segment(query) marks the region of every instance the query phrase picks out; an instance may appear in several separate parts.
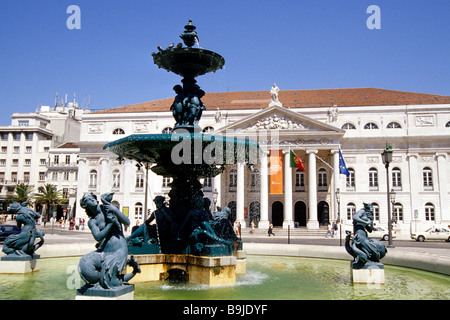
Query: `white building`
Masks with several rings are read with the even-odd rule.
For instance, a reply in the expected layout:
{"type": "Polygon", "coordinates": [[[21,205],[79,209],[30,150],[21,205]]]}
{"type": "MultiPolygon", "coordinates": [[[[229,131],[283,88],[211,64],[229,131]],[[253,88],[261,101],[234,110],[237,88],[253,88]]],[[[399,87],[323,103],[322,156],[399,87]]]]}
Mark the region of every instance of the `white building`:
{"type": "MultiPolygon", "coordinates": [[[[376,223],[387,225],[387,198],[386,171],[380,155],[387,145],[392,146],[394,154],[389,173],[391,182],[389,188],[396,192],[393,214],[398,229],[407,234],[411,224],[417,225],[450,224],[449,180],[450,126],[450,97],[371,88],[354,89],[332,89],[279,91],[279,99],[282,104],[271,104],[269,91],[209,93],[202,99],[207,107],[199,124],[204,130],[216,134],[243,136],[257,139],[265,152],[260,162],[250,169],[242,165],[227,165],[223,174],[205,181],[205,195],[212,199],[217,197],[216,205],[233,207],[238,221],[247,226],[253,218],[265,229],[270,221],[276,226],[292,226],[297,225],[316,228],[340,217],[346,223],[351,223],[351,215],[366,202],[374,203],[376,223]],[[289,166],[290,149],[294,151],[302,160],[306,170],[302,172],[289,166]],[[339,173],[339,150],[341,150],[350,173],[349,177],[339,173]],[[282,161],[282,174],[271,174],[275,158],[282,161]],[[340,213],[337,204],[336,189],[339,189],[340,213]],[[265,137],[261,137],[264,128],[269,130],[265,137]],[[272,184],[279,184],[280,190],[274,190],[272,184]]],[[[145,168],[139,168],[134,161],[126,160],[119,164],[115,155],[103,150],[104,144],[132,134],[144,134],[169,132],[175,123],[169,108],[174,98],[167,98],[83,115],[78,145],[80,149],[79,162],[77,206],[83,194],[91,192],[98,194],[114,191],[114,202],[128,214],[133,225],[137,219],[142,222],[145,203],[145,168]]],[[[148,209],[154,209],[153,197],[169,193],[168,180],[149,171],[148,209]]],[[[84,210],[77,208],[77,217],[85,215],[84,210]]]]}
{"type": "Polygon", "coordinates": [[[80,108],[76,102],[59,103],[54,107],[40,106],[35,113],[13,113],[11,124],[7,126],[0,126],[0,210],[6,210],[5,200],[9,195],[14,193],[15,186],[19,183],[26,183],[33,187],[36,194],[38,188],[46,183],[52,183],[56,182],[52,177],[48,178],[47,173],[48,167],[52,168],[54,164],[54,157],[50,155],[57,146],[69,141],[78,141],[81,119],[81,115],[87,111],[80,108]]]}

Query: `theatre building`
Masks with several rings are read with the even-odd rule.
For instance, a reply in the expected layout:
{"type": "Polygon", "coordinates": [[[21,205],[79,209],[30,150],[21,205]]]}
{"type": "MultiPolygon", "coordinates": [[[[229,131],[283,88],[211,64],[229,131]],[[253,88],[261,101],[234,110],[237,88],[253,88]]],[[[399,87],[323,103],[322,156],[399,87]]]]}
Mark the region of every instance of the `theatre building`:
{"type": "MultiPolygon", "coordinates": [[[[409,233],[411,226],[423,228],[429,226],[450,224],[449,178],[450,128],[450,97],[445,96],[371,88],[348,89],[281,90],[275,99],[268,91],[207,93],[202,99],[206,107],[199,124],[206,133],[256,139],[262,150],[256,163],[226,164],[222,175],[204,179],[204,194],[212,200],[214,208],[228,206],[243,227],[249,227],[252,221],[260,228],[267,228],[269,222],[281,227],[303,227],[315,229],[337,220],[350,225],[352,215],[366,203],[373,203],[375,223],[387,226],[389,201],[395,226],[399,232],[409,233]],[[392,147],[393,157],[387,177],[382,155],[387,146],[392,147]],[[340,151],[349,174],[340,174],[340,151]],[[301,169],[290,166],[293,155],[304,165],[301,169]],[[387,188],[396,198],[387,198],[387,188]]],[[[115,155],[102,149],[105,144],[132,134],[171,133],[174,122],[170,109],[172,98],[158,100],[85,114],[81,124],[77,203],[84,193],[114,192],[114,203],[129,216],[134,225],[138,219],[142,224],[145,209],[154,210],[153,198],[158,195],[168,195],[170,179],[159,176],[130,160],[118,161],[115,155]]],[[[77,216],[83,215],[85,211],[78,207],[77,216]]]]}

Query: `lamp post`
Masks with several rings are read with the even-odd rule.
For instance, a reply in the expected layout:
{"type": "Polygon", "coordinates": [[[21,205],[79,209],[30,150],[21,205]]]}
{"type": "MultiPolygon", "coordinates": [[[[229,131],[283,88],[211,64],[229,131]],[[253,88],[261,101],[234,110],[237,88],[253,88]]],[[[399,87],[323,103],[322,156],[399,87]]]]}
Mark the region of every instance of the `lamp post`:
{"type": "Polygon", "coordinates": [[[337,200],[337,219],[339,222],[340,240],[340,246],[342,246],[342,223],[340,213],[340,188],[337,188],[335,192],[336,202],[337,200]]]}
{"type": "Polygon", "coordinates": [[[392,240],[392,228],[391,207],[391,199],[390,192],[389,171],[389,165],[392,161],[392,152],[393,154],[392,147],[387,146],[385,150],[383,151],[382,156],[382,160],[385,165],[386,171],[387,195],[388,217],[388,247],[393,247],[392,240]]]}

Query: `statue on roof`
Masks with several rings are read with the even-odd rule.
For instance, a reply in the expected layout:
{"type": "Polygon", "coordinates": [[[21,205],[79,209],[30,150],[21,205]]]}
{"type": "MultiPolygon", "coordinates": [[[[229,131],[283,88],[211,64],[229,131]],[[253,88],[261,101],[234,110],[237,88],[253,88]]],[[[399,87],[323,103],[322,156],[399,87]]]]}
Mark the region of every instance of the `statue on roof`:
{"type": "Polygon", "coordinates": [[[278,96],[279,90],[278,86],[274,83],[269,93],[270,93],[271,97],[271,101],[269,105],[269,107],[274,106],[282,106],[281,102],[279,100],[278,96]]]}

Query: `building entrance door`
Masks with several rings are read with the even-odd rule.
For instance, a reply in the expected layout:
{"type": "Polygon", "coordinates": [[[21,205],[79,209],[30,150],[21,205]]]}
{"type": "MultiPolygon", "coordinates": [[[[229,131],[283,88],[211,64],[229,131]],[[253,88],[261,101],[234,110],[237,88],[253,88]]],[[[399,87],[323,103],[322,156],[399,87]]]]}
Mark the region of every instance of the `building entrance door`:
{"type": "Polygon", "coordinates": [[[283,224],[283,203],[279,201],[275,201],[272,205],[272,224],[275,226],[282,226],[283,224]]]}
{"type": "Polygon", "coordinates": [[[318,221],[320,226],[324,226],[328,225],[329,221],[329,206],[327,202],[323,201],[321,201],[320,203],[319,201],[317,213],[318,213],[318,221]]]}
{"type": "Polygon", "coordinates": [[[298,222],[299,226],[306,226],[307,222],[307,214],[306,205],[303,201],[299,201],[295,203],[294,212],[294,222],[298,222]]]}

